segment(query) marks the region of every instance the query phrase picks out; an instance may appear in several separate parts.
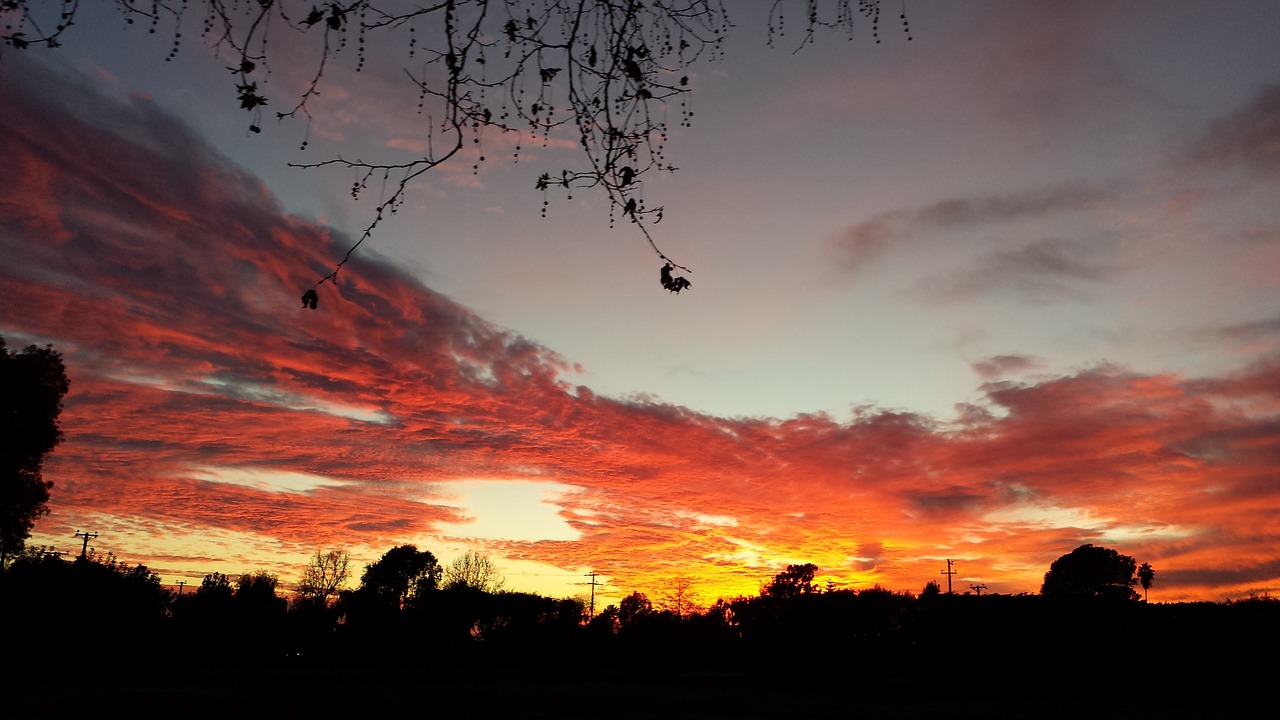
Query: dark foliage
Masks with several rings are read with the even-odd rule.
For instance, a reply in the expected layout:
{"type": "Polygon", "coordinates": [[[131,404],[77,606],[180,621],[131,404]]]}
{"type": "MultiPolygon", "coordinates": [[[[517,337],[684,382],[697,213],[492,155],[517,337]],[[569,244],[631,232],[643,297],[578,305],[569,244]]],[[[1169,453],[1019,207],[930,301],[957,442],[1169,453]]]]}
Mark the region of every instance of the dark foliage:
{"type": "Polygon", "coordinates": [[[63,440],[58,419],[69,384],[60,354],[49,347],[28,346],[19,352],[9,352],[0,336],[0,564],[22,550],[36,520],[46,513],[52,483],[42,477],[42,468],[45,458],[63,440]]]}
{"type": "Polygon", "coordinates": [[[199,588],[175,600],[147,569],[96,557],[70,562],[52,554],[29,550],[0,575],[0,615],[6,623],[6,650],[24,663],[0,678],[0,690],[17,716],[61,716],[73,709],[121,706],[138,693],[175,702],[234,688],[236,698],[262,708],[282,703],[292,713],[384,713],[429,707],[434,714],[517,714],[524,717],[562,716],[565,696],[597,698],[616,717],[794,716],[847,710],[852,697],[871,716],[909,717],[902,704],[973,717],[1127,717],[1143,711],[1165,717],[1223,716],[1267,709],[1271,669],[1254,652],[1280,644],[1280,602],[1261,599],[1230,603],[1065,602],[1038,595],[914,595],[882,588],[823,590],[812,587],[810,565],[793,566],[774,577],[759,596],[717,601],[704,612],[684,616],[654,608],[643,593],[632,593],[585,624],[583,602],[515,592],[489,592],[460,583],[441,589],[426,581],[412,602],[363,616],[350,603],[383,587],[386,601],[430,574],[427,553],[402,545],[366,570],[366,583],[343,596],[347,614],[318,612],[315,603],[286,607],[270,574],[208,575],[199,588]],[[51,693],[44,667],[93,668],[93,676],[51,693]]]}
{"type": "Polygon", "coordinates": [[[413,604],[427,593],[438,589],[442,570],[435,556],[428,551],[419,551],[413,544],[392,548],[377,561],[365,568],[359,591],[372,595],[380,603],[397,608],[413,604]]]}
{"type": "Polygon", "coordinates": [[[1052,563],[1044,578],[1041,594],[1048,598],[1061,599],[1093,598],[1111,600],[1135,600],[1139,597],[1133,588],[1137,581],[1135,574],[1137,566],[1135,559],[1113,549],[1086,544],[1059,558],[1052,563]]]}
{"type": "Polygon", "coordinates": [[[1143,562],[1137,569],[1137,577],[1144,591],[1144,601],[1148,592],[1154,582],[1155,572],[1150,564],[1143,562]]]}
{"type": "Polygon", "coordinates": [[[818,568],[813,563],[798,564],[788,565],[786,569],[778,574],[767,584],[761,588],[761,595],[777,598],[787,598],[814,593],[817,589],[813,582],[818,568]]]}
{"type": "Polygon", "coordinates": [[[78,659],[107,658],[135,660],[156,654],[162,645],[171,595],[160,586],[159,578],[142,565],[129,566],[111,557],[92,554],[69,562],[42,548],[30,548],[14,559],[10,567],[0,574],[0,620],[3,624],[7,659],[39,664],[57,661],[73,665],[78,659]]]}
{"type": "Polygon", "coordinates": [[[296,601],[310,602],[321,607],[327,606],[329,598],[337,595],[339,590],[346,582],[349,576],[349,554],[339,549],[331,549],[323,552],[318,550],[303,572],[297,587],[296,601]]]}

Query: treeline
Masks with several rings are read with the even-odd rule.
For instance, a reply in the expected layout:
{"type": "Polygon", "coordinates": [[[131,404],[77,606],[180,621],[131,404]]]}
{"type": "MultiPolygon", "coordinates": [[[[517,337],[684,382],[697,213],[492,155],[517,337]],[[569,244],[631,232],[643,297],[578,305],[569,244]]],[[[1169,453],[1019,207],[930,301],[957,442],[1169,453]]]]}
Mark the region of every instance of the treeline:
{"type": "Polygon", "coordinates": [[[0,576],[0,607],[8,656],[29,669],[91,661],[95,673],[144,667],[158,674],[201,667],[397,669],[414,668],[433,677],[460,677],[482,672],[489,677],[585,679],[724,676],[806,684],[838,681],[927,692],[935,681],[998,688],[1001,693],[1096,690],[1099,683],[1141,682],[1180,692],[1242,692],[1261,686],[1270,668],[1254,658],[1280,645],[1280,603],[1265,599],[1223,603],[1150,604],[1128,597],[1017,595],[947,595],[931,582],[920,595],[877,587],[858,590],[816,587],[813,565],[791,566],[763,585],[759,595],[718,600],[707,608],[658,609],[638,591],[590,617],[582,601],[504,590],[483,575],[449,577],[427,552],[403,545],[366,568],[357,588],[284,597],[275,577],[266,573],[212,574],[179,596],[163,588],[147,567],[123,565],[110,556],[69,560],[35,550],[22,554],[0,576]]]}

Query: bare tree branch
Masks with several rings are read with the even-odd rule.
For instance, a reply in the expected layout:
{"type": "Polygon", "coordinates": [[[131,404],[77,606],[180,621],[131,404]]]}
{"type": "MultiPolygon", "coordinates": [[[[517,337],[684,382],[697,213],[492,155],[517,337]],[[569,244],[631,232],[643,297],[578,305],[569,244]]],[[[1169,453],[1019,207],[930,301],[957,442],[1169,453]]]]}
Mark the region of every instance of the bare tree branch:
{"type": "MultiPolygon", "coordinates": [[[[662,250],[652,230],[663,218],[664,206],[645,203],[645,180],[676,169],[665,153],[673,123],[690,128],[690,69],[695,63],[720,59],[731,23],[722,0],[443,0],[423,5],[404,0],[351,0],[314,4],[308,0],[113,0],[127,25],[146,23],[150,32],[172,25],[174,41],[167,61],[178,52],[188,16],[197,15],[202,43],[231,57],[237,103],[251,115],[249,131],[261,133],[264,108],[280,106],[276,120],[304,117],[308,125],[301,149],[308,147],[313,102],[320,95],[332,61],[354,54],[354,70],[363,72],[372,44],[404,43],[414,67],[403,67],[408,83],[418,94],[420,112],[428,109],[426,152],[405,162],[339,157],[296,165],[303,168],[342,167],[356,172],[351,194],[358,199],[375,180],[382,191],[371,219],[340,261],[304,295],[303,305],[315,309],[320,285],[337,281],[340,271],[389,214],[397,213],[415,179],[457,157],[470,144],[480,148],[485,130],[516,134],[515,162],[526,134],[546,144],[552,137],[577,141],[583,153],[581,165],[541,174],[533,186],[543,193],[589,189],[604,192],[609,201],[611,223],[618,213],[635,226],[664,264],[663,287],[671,267],[689,271],[662,250]],[[316,59],[301,89],[286,90],[283,102],[271,82],[271,62],[281,44],[292,53],[309,52],[316,59]]],[[[0,0],[1,42],[9,48],[55,47],[75,21],[80,0],[0,0]]],[[[857,19],[870,22],[873,37],[879,42],[881,0],[817,0],[804,0],[799,46],[810,43],[819,29],[853,32],[857,19]]],[[[776,0],[770,8],[768,41],[771,46],[786,36],[788,0],[776,0]]],[[[899,16],[909,39],[905,10],[899,16]]]]}

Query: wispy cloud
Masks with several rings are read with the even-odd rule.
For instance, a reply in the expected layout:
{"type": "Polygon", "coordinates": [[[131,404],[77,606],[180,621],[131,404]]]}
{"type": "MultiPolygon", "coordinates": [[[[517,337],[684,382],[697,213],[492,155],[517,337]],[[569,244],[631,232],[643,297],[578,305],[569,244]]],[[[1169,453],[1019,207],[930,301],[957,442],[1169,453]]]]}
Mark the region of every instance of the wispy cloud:
{"type": "Polygon", "coordinates": [[[1269,355],[1280,351],[1280,316],[1272,318],[1238,323],[1206,329],[1197,333],[1198,336],[1221,346],[1229,347],[1231,352],[1245,356],[1269,355]]]}
{"type": "Polygon", "coordinates": [[[1000,355],[971,363],[971,367],[978,376],[985,380],[1003,379],[1012,374],[1020,374],[1041,369],[1044,362],[1038,357],[1019,355],[1000,355]]]}
{"type": "Polygon", "coordinates": [[[1069,183],[1004,195],[948,199],[915,209],[889,211],[849,226],[835,238],[833,248],[840,267],[849,272],[856,271],[901,245],[921,241],[949,231],[976,229],[1031,218],[1037,218],[1062,213],[1080,212],[1096,206],[1111,195],[1107,190],[1082,183],[1069,183]]]}
{"type": "Polygon", "coordinates": [[[1280,85],[1270,85],[1261,89],[1250,103],[1216,119],[1205,132],[1189,144],[1183,155],[1183,162],[1194,168],[1223,168],[1240,167],[1265,176],[1275,176],[1280,170],[1280,85]]]}
{"type": "Polygon", "coordinates": [[[1062,299],[1088,300],[1086,287],[1116,278],[1122,270],[1109,256],[1104,243],[1088,243],[1064,239],[1041,239],[1014,249],[989,252],[977,258],[972,266],[925,277],[919,285],[924,294],[946,301],[968,298],[981,294],[1002,291],[1014,292],[1018,297],[1037,303],[1047,303],[1062,299]]]}

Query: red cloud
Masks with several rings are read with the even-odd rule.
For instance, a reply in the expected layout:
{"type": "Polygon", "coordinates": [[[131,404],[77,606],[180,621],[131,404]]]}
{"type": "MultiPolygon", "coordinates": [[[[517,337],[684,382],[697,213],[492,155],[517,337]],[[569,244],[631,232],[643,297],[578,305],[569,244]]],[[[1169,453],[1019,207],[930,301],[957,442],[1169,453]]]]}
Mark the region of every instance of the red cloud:
{"type": "MultiPolygon", "coordinates": [[[[345,269],[339,289],[325,284],[319,312],[303,311],[296,298],[347,244],[321,226],[284,215],[259,182],[226,165],[177,121],[143,103],[117,104],[33,66],[0,77],[0,149],[24,194],[0,207],[0,291],[6,299],[1,329],[12,343],[47,338],[65,353],[72,384],[62,422],[68,438],[46,468],[56,485],[49,527],[56,533],[88,518],[143,547],[157,544],[169,527],[245,534],[300,554],[320,545],[378,547],[433,537],[439,524],[462,522],[465,514],[441,498],[438,483],[479,477],[551,482],[576,489],[560,497],[561,515],[581,536],[575,540],[491,543],[500,556],[541,561],[571,570],[598,569],[620,589],[653,589],[676,574],[693,578],[703,597],[751,592],[787,562],[814,562],[840,582],[919,590],[953,558],[965,580],[1002,592],[1034,591],[1050,561],[1085,541],[1112,545],[1156,566],[1162,599],[1221,597],[1280,589],[1275,468],[1280,467],[1280,373],[1272,362],[1231,377],[1192,380],[1108,367],[1033,383],[990,382],[982,408],[956,427],[916,414],[863,410],[846,422],[816,414],[782,419],[716,418],[658,402],[606,398],[565,381],[572,368],[555,353],[484,320],[393,267],[361,257],[345,269]],[[218,481],[216,470],[319,476],[327,482],[300,490],[218,481]],[[13,78],[40,78],[37,93],[13,78]]],[[[258,549],[201,559],[216,562],[272,563],[272,553],[258,549]]],[[[1004,369],[1025,367],[1025,358],[996,358],[1004,369]]],[[[154,559],[177,563],[178,552],[155,552],[154,559]]]]}

